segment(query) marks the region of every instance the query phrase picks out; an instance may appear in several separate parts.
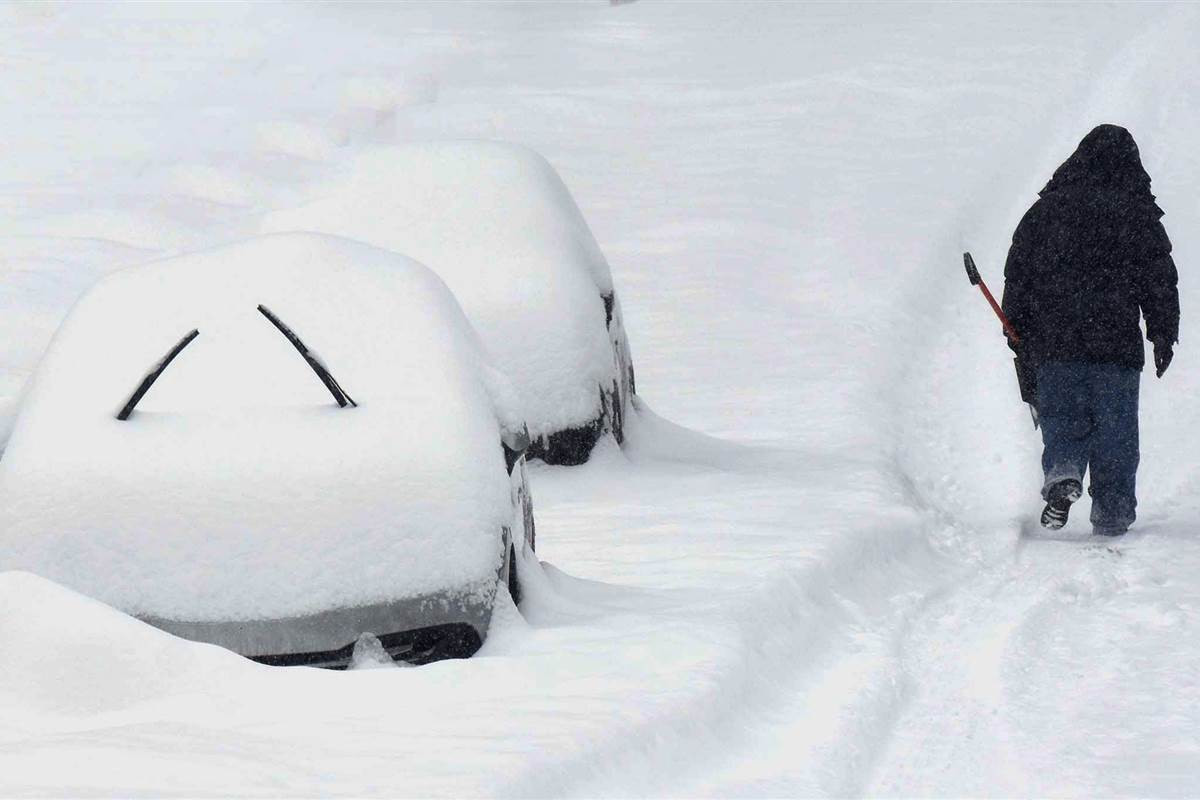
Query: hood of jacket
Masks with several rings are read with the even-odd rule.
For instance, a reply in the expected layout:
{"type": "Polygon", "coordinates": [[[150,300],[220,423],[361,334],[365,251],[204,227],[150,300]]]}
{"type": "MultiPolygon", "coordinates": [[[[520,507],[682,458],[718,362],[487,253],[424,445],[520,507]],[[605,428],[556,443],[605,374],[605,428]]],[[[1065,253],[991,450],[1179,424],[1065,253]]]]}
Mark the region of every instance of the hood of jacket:
{"type": "Polygon", "coordinates": [[[1141,162],[1138,146],[1128,130],[1117,125],[1103,124],[1095,128],[1085,136],[1071,156],[1058,167],[1051,179],[1039,194],[1043,197],[1058,195],[1087,195],[1096,199],[1113,197],[1122,205],[1144,205],[1150,209],[1155,219],[1162,217],[1164,213],[1157,205],[1151,190],[1151,180],[1141,162]]]}

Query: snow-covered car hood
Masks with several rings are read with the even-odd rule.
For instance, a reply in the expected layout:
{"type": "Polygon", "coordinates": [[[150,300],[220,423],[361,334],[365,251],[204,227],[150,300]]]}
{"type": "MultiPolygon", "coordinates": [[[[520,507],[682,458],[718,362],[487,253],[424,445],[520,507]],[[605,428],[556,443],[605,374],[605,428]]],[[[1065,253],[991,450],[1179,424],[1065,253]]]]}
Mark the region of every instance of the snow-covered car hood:
{"type": "Polygon", "coordinates": [[[478,591],[493,584],[502,559],[497,532],[513,515],[499,436],[501,428],[517,425],[511,392],[485,356],[450,292],[433,273],[409,259],[358,243],[320,235],[268,236],[113,274],[85,295],[57,333],[35,376],[0,468],[0,568],[34,571],[134,614],[196,620],[275,618],[411,597],[441,590],[478,591]],[[358,407],[340,408],[297,351],[255,308],[263,302],[321,356],[358,407]],[[114,417],[149,367],[193,327],[201,333],[165,371],[126,422],[114,417]]]}
{"type": "Polygon", "coordinates": [[[536,436],[591,422],[597,415],[599,387],[613,384],[615,371],[601,297],[613,291],[610,269],[575,202],[552,166],[534,151],[512,145],[477,141],[411,143],[365,150],[348,160],[346,168],[310,192],[311,200],[295,208],[270,213],[262,224],[266,231],[311,230],[350,237],[414,257],[438,273],[451,288],[501,368],[512,378],[532,433],[536,436]]]}

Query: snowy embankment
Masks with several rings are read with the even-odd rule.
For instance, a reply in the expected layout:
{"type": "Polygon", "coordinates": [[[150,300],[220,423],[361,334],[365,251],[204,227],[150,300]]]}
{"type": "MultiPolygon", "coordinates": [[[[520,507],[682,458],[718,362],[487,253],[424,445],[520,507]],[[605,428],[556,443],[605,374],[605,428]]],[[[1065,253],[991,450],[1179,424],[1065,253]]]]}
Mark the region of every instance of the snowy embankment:
{"type": "Polygon", "coordinates": [[[413,669],[331,673],[263,668],[210,648],[173,639],[35,577],[0,575],[0,789],[5,794],[344,794],[439,795],[1188,794],[1200,763],[1196,653],[1200,544],[1189,534],[1198,520],[1196,358],[1187,345],[1196,204],[1194,9],[1183,7],[882,6],[638,5],[292,8],[287,15],[198,7],[3,11],[1,37],[22,59],[13,85],[23,111],[2,111],[25,158],[4,166],[1,205],[22,211],[1,222],[0,401],[11,408],[51,329],[91,278],[119,264],[245,235],[269,212],[295,206],[349,155],[383,142],[451,136],[507,138],[543,152],[565,177],[611,264],[637,359],[641,406],[623,452],[608,444],[583,468],[533,471],[543,578],[533,581],[521,616],[507,607],[479,658],[413,669]],[[1165,382],[1143,381],[1142,526],[1115,553],[1018,537],[1022,521],[1037,510],[1036,439],[1016,399],[1000,333],[962,275],[958,254],[969,247],[996,290],[1008,234],[1044,179],[1095,122],[1125,123],[1140,141],[1183,272],[1184,342],[1165,382]],[[289,54],[299,41],[313,57],[298,67],[289,54]],[[136,26],[101,19],[110,12],[142,18],[136,26]]]}

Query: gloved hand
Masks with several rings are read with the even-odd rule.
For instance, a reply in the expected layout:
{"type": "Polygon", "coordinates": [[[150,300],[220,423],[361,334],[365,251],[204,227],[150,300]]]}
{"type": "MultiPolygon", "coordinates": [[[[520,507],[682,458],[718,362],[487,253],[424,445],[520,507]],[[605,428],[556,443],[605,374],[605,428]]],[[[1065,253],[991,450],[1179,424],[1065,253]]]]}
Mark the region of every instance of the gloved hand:
{"type": "Polygon", "coordinates": [[[1173,358],[1173,345],[1165,339],[1161,339],[1153,342],[1154,360],[1157,378],[1161,378],[1169,367],[1173,358]]]}

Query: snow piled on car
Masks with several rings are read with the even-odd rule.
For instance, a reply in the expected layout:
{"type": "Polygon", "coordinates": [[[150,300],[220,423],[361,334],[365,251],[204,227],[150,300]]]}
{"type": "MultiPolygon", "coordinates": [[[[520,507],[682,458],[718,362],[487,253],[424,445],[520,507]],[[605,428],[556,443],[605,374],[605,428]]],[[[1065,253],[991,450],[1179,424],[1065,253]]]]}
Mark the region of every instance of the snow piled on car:
{"type": "Polygon", "coordinates": [[[275,618],[414,596],[447,588],[490,592],[502,559],[497,535],[512,515],[499,429],[518,425],[510,389],[491,366],[454,298],[435,274],[409,259],[356,242],[307,233],[258,238],[115,273],[85,295],[59,330],[32,382],[0,468],[0,568],[29,570],[131,613],[184,620],[275,618]],[[320,356],[358,407],[340,408],[294,347],[256,309],[264,303],[320,356]],[[115,416],[150,367],[194,327],[200,333],[159,378],[126,422],[115,416]]]}
{"type": "Polygon", "coordinates": [[[265,215],[264,231],[312,230],[345,236],[404,253],[432,267],[450,286],[503,370],[514,379],[532,435],[538,436],[589,423],[599,414],[599,386],[611,386],[617,375],[601,297],[613,290],[609,266],[565,185],[546,159],[527,149],[506,144],[472,141],[414,143],[365,149],[353,155],[333,177],[310,188],[308,202],[265,215]]]}

